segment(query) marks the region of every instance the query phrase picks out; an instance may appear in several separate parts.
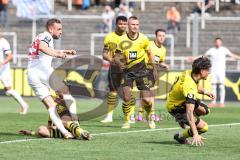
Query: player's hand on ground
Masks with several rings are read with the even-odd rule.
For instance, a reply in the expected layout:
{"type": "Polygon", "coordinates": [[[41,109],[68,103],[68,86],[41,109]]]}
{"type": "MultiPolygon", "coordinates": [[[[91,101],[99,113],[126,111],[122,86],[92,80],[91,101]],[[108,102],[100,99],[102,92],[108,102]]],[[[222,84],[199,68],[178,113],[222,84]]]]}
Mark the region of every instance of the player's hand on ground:
{"type": "Polygon", "coordinates": [[[17,132],[19,133],[17,134],[27,135],[31,135],[32,133],[32,131],[28,130],[21,130],[17,132]]]}
{"type": "Polygon", "coordinates": [[[193,139],[191,144],[193,145],[200,146],[204,145],[203,139],[204,141],[205,138],[200,135],[195,135],[194,134],[193,139]]]}

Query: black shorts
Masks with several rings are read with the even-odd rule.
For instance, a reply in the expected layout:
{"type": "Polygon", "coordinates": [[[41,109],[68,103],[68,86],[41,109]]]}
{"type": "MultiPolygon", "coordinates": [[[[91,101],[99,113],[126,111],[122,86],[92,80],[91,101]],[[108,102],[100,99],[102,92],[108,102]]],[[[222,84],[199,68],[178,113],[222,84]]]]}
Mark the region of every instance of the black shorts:
{"type": "MultiPolygon", "coordinates": [[[[176,107],[176,109],[175,109],[170,112],[169,113],[175,118],[176,122],[181,123],[185,123],[183,124],[189,125],[186,114],[186,107],[184,102],[182,106],[183,107],[176,107]]],[[[194,114],[195,115],[195,110],[200,106],[198,105],[203,106],[207,106],[204,103],[197,99],[196,101],[195,99],[195,103],[194,114]]],[[[200,118],[197,116],[193,116],[195,117],[195,122],[196,126],[200,121],[200,118]]]]}
{"type": "Polygon", "coordinates": [[[135,82],[138,89],[141,90],[150,90],[150,86],[149,77],[148,78],[149,70],[144,66],[146,65],[137,65],[130,69],[124,72],[123,77],[121,84],[122,87],[128,86],[132,88],[133,88],[133,83],[135,82]]]}
{"type": "Polygon", "coordinates": [[[149,70],[148,73],[149,86],[150,88],[154,87],[155,83],[155,79],[153,74],[153,70],[151,69],[147,69],[149,70]]]}
{"type": "Polygon", "coordinates": [[[121,72],[118,66],[112,65],[111,65],[108,72],[108,80],[109,84],[108,84],[110,91],[117,91],[117,90],[121,85],[122,77],[123,77],[121,72]]]}

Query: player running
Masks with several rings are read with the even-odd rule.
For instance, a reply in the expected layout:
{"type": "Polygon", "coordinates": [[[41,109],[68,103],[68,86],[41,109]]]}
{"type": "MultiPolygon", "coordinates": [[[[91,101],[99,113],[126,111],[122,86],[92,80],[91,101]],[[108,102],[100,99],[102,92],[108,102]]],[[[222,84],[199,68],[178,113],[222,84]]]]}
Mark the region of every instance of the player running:
{"type": "Polygon", "coordinates": [[[16,101],[20,104],[21,108],[20,114],[26,114],[28,111],[28,105],[23,99],[18,92],[12,89],[12,81],[10,67],[10,62],[13,58],[13,55],[8,41],[4,38],[2,36],[0,32],[0,80],[2,83],[3,84],[6,95],[12,96],[16,101]]]}
{"type": "MultiPolygon", "coordinates": [[[[47,30],[36,37],[32,43],[32,46],[29,50],[29,56],[27,73],[28,75],[28,82],[31,87],[36,95],[44,104],[48,110],[51,119],[56,126],[61,132],[65,138],[73,138],[72,134],[66,130],[61,121],[55,112],[56,108],[56,104],[53,99],[50,93],[49,79],[54,70],[51,65],[53,57],[60,58],[65,58],[69,55],[75,55],[77,51],[73,50],[55,50],[53,40],[55,39],[59,39],[62,33],[62,25],[60,20],[54,18],[47,21],[46,28],[47,30]]],[[[76,102],[74,98],[70,95],[68,87],[61,82],[56,80],[54,83],[56,84],[60,84],[59,90],[63,94],[63,98],[65,101],[71,115],[73,121],[77,123],[76,106],[76,102]]]]}
{"type": "Polygon", "coordinates": [[[209,113],[208,106],[201,102],[198,98],[198,94],[203,94],[208,96],[212,99],[215,99],[214,95],[210,92],[208,92],[201,87],[199,83],[200,80],[206,80],[207,76],[209,75],[211,64],[209,59],[205,57],[201,57],[193,61],[192,70],[188,70],[184,72],[177,78],[170,91],[167,98],[167,110],[175,119],[181,126],[183,128],[185,128],[185,125],[189,125],[190,128],[185,129],[181,135],[178,133],[174,135],[174,139],[181,144],[189,144],[188,138],[193,136],[192,145],[200,146],[204,144],[203,140],[204,138],[200,134],[204,133],[208,131],[208,125],[206,122],[199,118],[199,116],[205,115],[209,113]]]}

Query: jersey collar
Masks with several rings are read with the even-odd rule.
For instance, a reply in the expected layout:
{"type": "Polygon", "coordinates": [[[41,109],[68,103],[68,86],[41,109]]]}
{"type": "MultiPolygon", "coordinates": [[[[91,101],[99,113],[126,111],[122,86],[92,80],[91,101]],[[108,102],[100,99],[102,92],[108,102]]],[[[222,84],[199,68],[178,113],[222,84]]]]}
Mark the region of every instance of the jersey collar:
{"type": "Polygon", "coordinates": [[[128,34],[127,32],[127,37],[132,41],[133,41],[137,40],[139,36],[139,31],[138,34],[136,38],[134,39],[131,38],[128,34]]]}

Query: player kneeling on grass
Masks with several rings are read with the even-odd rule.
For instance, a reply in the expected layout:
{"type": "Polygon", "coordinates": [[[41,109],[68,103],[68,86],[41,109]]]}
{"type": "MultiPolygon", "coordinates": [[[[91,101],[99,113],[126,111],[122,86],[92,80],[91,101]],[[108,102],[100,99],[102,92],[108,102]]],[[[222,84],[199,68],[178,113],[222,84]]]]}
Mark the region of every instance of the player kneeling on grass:
{"type": "MultiPolygon", "coordinates": [[[[76,123],[72,121],[71,116],[66,105],[64,100],[63,100],[61,95],[58,94],[54,99],[57,104],[57,108],[56,109],[62,121],[65,128],[70,132],[71,132],[75,139],[91,140],[91,136],[89,132],[80,128],[80,127],[79,123],[76,123]]],[[[43,125],[39,126],[36,132],[29,130],[21,130],[20,129],[19,134],[30,135],[35,135],[39,137],[48,138],[64,138],[64,136],[56,127],[52,122],[49,116],[48,125],[43,125]]]]}
{"type": "Polygon", "coordinates": [[[206,122],[199,118],[199,116],[205,115],[209,113],[208,107],[197,99],[197,94],[203,94],[208,96],[213,99],[215,98],[213,94],[204,90],[199,84],[199,80],[205,80],[209,74],[209,70],[211,66],[210,60],[205,57],[200,57],[193,62],[192,66],[192,70],[188,70],[184,72],[178,77],[173,85],[171,90],[167,98],[167,107],[168,111],[176,120],[180,124],[182,128],[185,128],[185,125],[189,125],[190,128],[185,129],[181,135],[178,133],[174,135],[174,139],[181,144],[190,144],[186,138],[193,137],[192,145],[200,146],[204,144],[203,139],[204,139],[200,134],[204,133],[208,131],[208,125],[206,122]]]}

